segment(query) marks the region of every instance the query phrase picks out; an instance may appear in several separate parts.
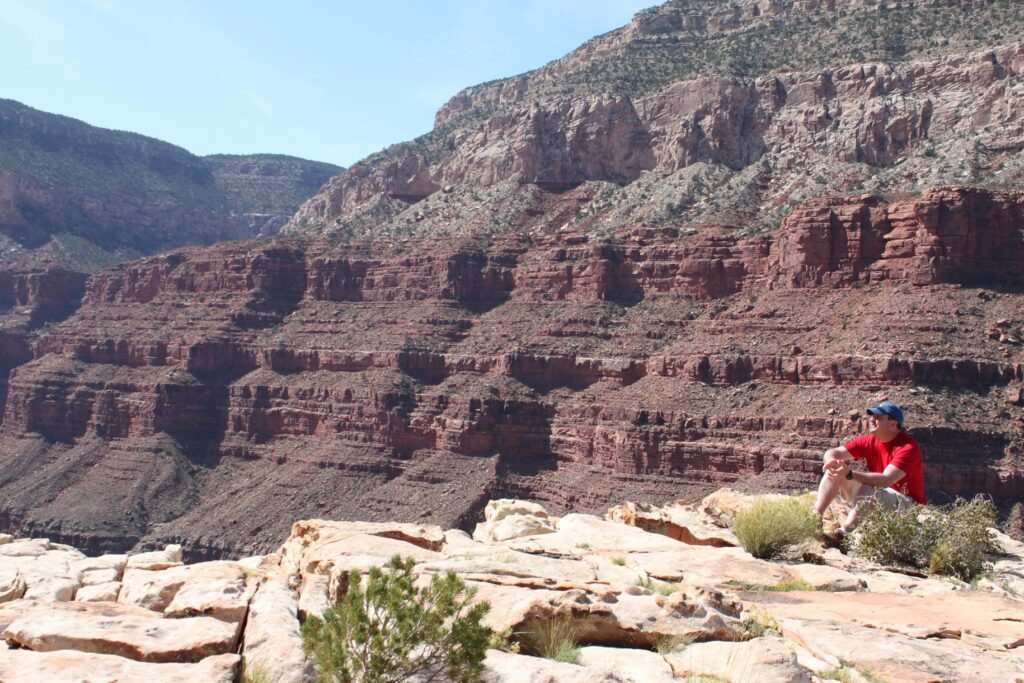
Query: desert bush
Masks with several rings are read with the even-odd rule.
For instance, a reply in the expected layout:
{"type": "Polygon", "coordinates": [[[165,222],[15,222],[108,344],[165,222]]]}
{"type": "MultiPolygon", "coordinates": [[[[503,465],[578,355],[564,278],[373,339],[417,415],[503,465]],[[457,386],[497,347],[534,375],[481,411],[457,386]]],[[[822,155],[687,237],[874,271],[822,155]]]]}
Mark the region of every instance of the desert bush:
{"type": "Polygon", "coordinates": [[[569,617],[556,617],[550,620],[534,622],[523,634],[524,648],[527,653],[556,661],[574,664],[579,664],[580,648],[577,640],[578,632],[577,627],[569,617]]]}
{"type": "Polygon", "coordinates": [[[933,530],[932,526],[927,527],[918,521],[919,507],[895,510],[880,507],[866,513],[857,529],[856,538],[851,547],[854,554],[883,565],[919,567],[923,558],[927,558],[936,540],[929,537],[933,530]]]}
{"type": "Polygon", "coordinates": [[[781,499],[763,498],[756,499],[751,506],[737,513],[733,526],[733,531],[744,548],[756,557],[764,559],[776,557],[786,549],[815,537],[819,530],[819,521],[812,511],[807,497],[781,499]]]}
{"type": "Polygon", "coordinates": [[[490,637],[487,645],[488,649],[495,649],[507,652],[518,654],[521,647],[519,642],[514,637],[514,633],[510,625],[501,631],[493,631],[490,637]]]}
{"type": "Polygon", "coordinates": [[[759,638],[767,635],[778,634],[781,630],[776,620],[766,611],[762,608],[755,608],[743,619],[742,624],[743,630],[747,637],[752,638],[759,638]]]}
{"type": "Polygon", "coordinates": [[[433,578],[428,586],[416,587],[412,571],[415,563],[412,558],[403,559],[396,555],[385,568],[370,568],[365,581],[358,571],[350,575],[348,589],[336,605],[325,612],[322,617],[310,616],[302,626],[303,648],[311,654],[317,666],[319,683],[396,683],[416,677],[421,681],[444,680],[466,682],[482,680],[483,660],[493,631],[479,623],[490,607],[485,601],[469,605],[475,594],[452,571],[433,578]]]}
{"type": "Polygon", "coordinates": [[[852,549],[855,554],[883,565],[912,567],[969,581],[982,574],[985,566],[984,553],[997,550],[990,529],[996,522],[996,509],[990,500],[980,495],[969,501],[960,498],[946,507],[932,507],[895,511],[879,507],[870,511],[858,527],[852,549]]]}
{"type": "Polygon", "coordinates": [[[692,633],[686,634],[662,634],[655,638],[655,649],[659,654],[666,655],[676,651],[679,647],[687,646],[697,641],[697,635],[692,633]]]}

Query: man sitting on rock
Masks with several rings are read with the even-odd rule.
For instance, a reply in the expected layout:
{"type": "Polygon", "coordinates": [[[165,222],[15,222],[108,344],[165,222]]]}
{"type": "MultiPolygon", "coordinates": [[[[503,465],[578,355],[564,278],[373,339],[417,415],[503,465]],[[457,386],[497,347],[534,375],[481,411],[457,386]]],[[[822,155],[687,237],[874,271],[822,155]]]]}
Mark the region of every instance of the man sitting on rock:
{"type": "Polygon", "coordinates": [[[820,517],[840,492],[851,507],[849,514],[836,533],[826,535],[826,540],[837,541],[854,528],[864,507],[878,504],[891,509],[903,509],[916,503],[925,504],[922,456],[919,446],[903,429],[904,416],[901,407],[892,401],[884,401],[867,409],[872,429],[870,433],[856,437],[840,447],[828,449],[824,454],[823,474],[813,511],[820,517]],[[866,460],[867,472],[849,468],[850,460],[866,460]]]}

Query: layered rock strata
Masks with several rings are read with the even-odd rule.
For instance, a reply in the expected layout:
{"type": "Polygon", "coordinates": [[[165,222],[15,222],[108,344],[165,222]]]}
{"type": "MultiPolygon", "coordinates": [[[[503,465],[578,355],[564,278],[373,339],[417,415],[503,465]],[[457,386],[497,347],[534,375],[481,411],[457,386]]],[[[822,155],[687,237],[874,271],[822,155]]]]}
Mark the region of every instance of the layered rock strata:
{"type": "Polygon", "coordinates": [[[793,211],[776,236],[746,236],[725,224],[713,230],[633,229],[603,240],[572,233],[491,242],[365,243],[343,246],[279,240],[179,251],[109,269],[89,279],[79,311],[23,345],[10,365],[0,428],[0,526],[66,540],[94,550],[128,548],[138,543],[180,542],[196,557],[267,550],[284,537],[288,519],[316,514],[368,520],[397,519],[468,527],[495,493],[540,500],[556,509],[600,510],[630,497],[655,502],[699,494],[724,481],[787,489],[815,484],[821,451],[861,431],[863,408],[884,396],[904,403],[912,432],[925,449],[929,495],[937,499],[982,492],[997,497],[1007,515],[1023,492],[1021,396],[1022,368],[1019,294],[1024,195],[950,187],[892,203],[865,196],[810,202],[793,211]]]}

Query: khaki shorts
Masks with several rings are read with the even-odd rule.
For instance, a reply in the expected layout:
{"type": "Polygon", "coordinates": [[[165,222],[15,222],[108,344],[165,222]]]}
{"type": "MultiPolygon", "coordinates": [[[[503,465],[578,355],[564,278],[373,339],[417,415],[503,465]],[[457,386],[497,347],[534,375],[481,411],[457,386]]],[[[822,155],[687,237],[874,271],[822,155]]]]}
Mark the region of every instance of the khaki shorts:
{"type": "MultiPolygon", "coordinates": [[[[895,510],[908,509],[914,505],[914,500],[902,493],[890,488],[875,488],[873,493],[870,498],[882,504],[887,508],[895,510]]],[[[849,496],[844,494],[844,498],[851,506],[859,500],[869,500],[860,496],[861,488],[865,485],[860,482],[854,481],[851,484],[849,496]]]]}

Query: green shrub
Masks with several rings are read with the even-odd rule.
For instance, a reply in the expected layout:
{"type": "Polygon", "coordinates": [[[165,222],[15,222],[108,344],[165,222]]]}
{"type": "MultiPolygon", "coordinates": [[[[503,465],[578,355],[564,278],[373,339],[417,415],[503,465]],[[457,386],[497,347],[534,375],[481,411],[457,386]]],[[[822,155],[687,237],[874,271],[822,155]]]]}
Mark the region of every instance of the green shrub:
{"type": "Polygon", "coordinates": [[[819,530],[819,520],[812,512],[808,497],[781,499],[757,498],[750,507],[738,512],[733,525],[733,531],[744,548],[756,557],[764,559],[777,557],[786,549],[815,537],[819,530]]]}
{"type": "Polygon", "coordinates": [[[918,522],[919,508],[895,510],[880,508],[870,511],[865,515],[857,528],[856,538],[851,547],[854,554],[883,565],[919,567],[923,559],[928,557],[935,540],[928,537],[932,529],[918,522]]]}
{"type": "Polygon", "coordinates": [[[488,649],[494,649],[517,654],[520,652],[520,643],[514,639],[511,625],[499,632],[498,631],[492,632],[487,645],[488,649]]]}
{"type": "Polygon", "coordinates": [[[781,630],[776,620],[762,608],[755,608],[742,620],[742,626],[745,634],[750,638],[757,638],[774,634],[779,634],[781,630]]]}
{"type": "Polygon", "coordinates": [[[978,496],[971,500],[958,499],[949,506],[922,508],[897,511],[879,508],[870,511],[859,526],[852,549],[855,554],[883,565],[912,567],[926,570],[931,573],[951,576],[967,582],[981,575],[985,566],[984,553],[996,550],[990,527],[994,526],[997,518],[995,507],[989,499],[978,496]]]}
{"type": "Polygon", "coordinates": [[[322,617],[310,616],[302,626],[303,646],[317,664],[319,683],[387,683],[405,681],[416,675],[428,680],[446,675],[453,681],[466,682],[482,680],[483,660],[493,631],[479,623],[490,607],[486,602],[468,605],[476,593],[451,572],[433,578],[428,586],[416,588],[412,571],[415,561],[395,555],[385,569],[371,568],[365,582],[358,571],[350,575],[348,589],[337,605],[327,610],[322,617]]]}
{"type": "Polygon", "coordinates": [[[576,626],[569,617],[557,617],[549,620],[535,622],[523,633],[524,639],[524,649],[526,653],[556,661],[574,664],[579,664],[580,648],[577,639],[578,631],[576,626]]]}

